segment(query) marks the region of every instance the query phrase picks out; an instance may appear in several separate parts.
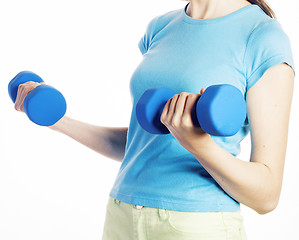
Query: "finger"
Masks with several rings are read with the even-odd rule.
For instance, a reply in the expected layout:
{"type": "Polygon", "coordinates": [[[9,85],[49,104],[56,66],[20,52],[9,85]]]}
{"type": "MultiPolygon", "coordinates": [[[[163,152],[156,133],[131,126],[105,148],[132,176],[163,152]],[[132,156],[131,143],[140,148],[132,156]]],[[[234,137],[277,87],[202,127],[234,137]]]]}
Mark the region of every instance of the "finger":
{"type": "Polygon", "coordinates": [[[24,104],[23,106],[24,100],[28,94],[34,87],[27,83],[23,84],[20,84],[18,88],[17,97],[15,103],[15,108],[17,111],[21,111],[24,112],[24,104]]]}
{"type": "Polygon", "coordinates": [[[160,120],[163,124],[164,123],[164,119],[165,120],[169,110],[169,106],[171,102],[172,98],[170,98],[166,103],[161,114],[160,120]]]}
{"type": "Polygon", "coordinates": [[[20,108],[21,103],[20,99],[22,94],[23,88],[22,89],[22,85],[21,83],[18,87],[16,100],[15,101],[15,109],[18,111],[22,110],[20,108]]]}
{"type": "Polygon", "coordinates": [[[200,94],[192,93],[190,94],[189,94],[186,100],[186,104],[184,110],[184,114],[190,114],[192,109],[197,101],[201,95],[200,94]]]}
{"type": "Polygon", "coordinates": [[[175,94],[172,98],[171,102],[170,103],[169,110],[167,116],[168,119],[171,120],[174,114],[176,106],[177,100],[178,102],[179,94],[175,94]]]}
{"type": "Polygon", "coordinates": [[[191,122],[196,123],[196,119],[193,119],[193,117],[195,117],[196,108],[196,104],[200,96],[200,94],[196,94],[194,93],[189,95],[186,101],[186,105],[184,110],[182,118],[184,118],[184,121],[193,121],[191,122]]]}
{"type": "Polygon", "coordinates": [[[27,94],[27,90],[25,86],[24,85],[21,89],[19,99],[18,105],[19,107],[19,111],[25,112],[24,111],[24,101],[28,93],[27,94]]]}
{"type": "Polygon", "coordinates": [[[174,120],[175,119],[180,120],[183,114],[186,102],[186,98],[188,97],[188,93],[186,92],[182,92],[178,97],[176,104],[175,109],[173,116],[173,122],[174,120]]]}

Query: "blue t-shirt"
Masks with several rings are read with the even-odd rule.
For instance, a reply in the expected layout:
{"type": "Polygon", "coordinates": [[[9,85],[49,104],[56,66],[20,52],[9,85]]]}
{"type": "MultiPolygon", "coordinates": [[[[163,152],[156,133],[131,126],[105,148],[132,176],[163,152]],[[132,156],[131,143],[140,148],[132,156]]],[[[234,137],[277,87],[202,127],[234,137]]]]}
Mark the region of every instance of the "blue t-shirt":
{"type": "MultiPolygon", "coordinates": [[[[245,100],[247,91],[260,79],[267,69],[280,63],[286,62],[294,69],[292,53],[289,39],[278,21],[267,16],[258,5],[248,5],[232,13],[222,17],[211,19],[197,19],[189,17],[186,13],[188,2],[184,8],[168,12],[152,19],[138,45],[144,57],[132,75],[130,82],[130,91],[133,104],[125,151],[125,155],[113,187],[110,196],[126,203],[178,211],[191,212],[212,212],[235,211],[239,210],[240,204],[223,190],[192,154],[185,149],[171,134],[158,135],[149,133],[142,129],[137,121],[135,112],[137,103],[141,95],[149,88],[166,87],[171,89],[178,94],[182,92],[199,93],[201,89],[216,84],[232,84],[243,93],[245,100]]],[[[217,144],[234,156],[240,154],[240,143],[249,132],[248,118],[238,133],[230,137],[211,137],[217,144]]]]}

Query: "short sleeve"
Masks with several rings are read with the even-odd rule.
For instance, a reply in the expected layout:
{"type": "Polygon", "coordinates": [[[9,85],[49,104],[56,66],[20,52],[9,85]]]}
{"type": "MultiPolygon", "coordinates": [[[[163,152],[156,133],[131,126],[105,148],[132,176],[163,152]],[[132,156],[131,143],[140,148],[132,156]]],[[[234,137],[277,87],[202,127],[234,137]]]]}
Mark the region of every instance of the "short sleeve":
{"type": "Polygon", "coordinates": [[[245,52],[244,59],[244,63],[246,74],[246,92],[263,76],[267,69],[271,67],[284,62],[291,66],[295,74],[295,69],[293,59],[291,47],[289,38],[283,30],[279,22],[274,19],[269,20],[256,27],[249,36],[245,52]]]}
{"type": "Polygon", "coordinates": [[[158,17],[156,17],[150,21],[147,26],[145,33],[141,38],[139,41],[138,46],[142,54],[142,55],[146,53],[150,45],[150,44],[155,32],[155,24],[158,17]]]}

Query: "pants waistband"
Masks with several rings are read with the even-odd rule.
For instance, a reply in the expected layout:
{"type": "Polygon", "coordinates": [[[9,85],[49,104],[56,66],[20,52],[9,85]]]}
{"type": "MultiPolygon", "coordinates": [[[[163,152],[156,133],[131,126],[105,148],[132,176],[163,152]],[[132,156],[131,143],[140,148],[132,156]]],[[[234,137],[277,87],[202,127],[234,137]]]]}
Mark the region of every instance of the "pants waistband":
{"type": "MultiPolygon", "coordinates": [[[[133,205],[134,208],[138,210],[140,210],[145,206],[137,205],[133,205]]],[[[118,205],[120,205],[120,201],[116,199],[114,199],[114,202],[118,205]]]]}

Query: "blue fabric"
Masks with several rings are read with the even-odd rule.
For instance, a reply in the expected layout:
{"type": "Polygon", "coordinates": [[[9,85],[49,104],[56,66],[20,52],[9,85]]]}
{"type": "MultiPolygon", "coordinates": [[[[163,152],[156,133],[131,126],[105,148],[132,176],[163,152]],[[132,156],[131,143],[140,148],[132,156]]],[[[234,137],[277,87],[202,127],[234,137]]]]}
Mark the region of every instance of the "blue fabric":
{"type": "MultiPolygon", "coordinates": [[[[267,69],[284,61],[294,69],[291,47],[288,37],[277,20],[271,18],[267,15],[256,5],[249,5],[223,17],[211,19],[197,19],[189,17],[186,13],[188,2],[184,8],[168,12],[152,19],[149,23],[145,33],[138,43],[143,58],[132,75],[130,83],[130,90],[133,104],[128,132],[125,155],[113,187],[109,195],[125,203],[186,212],[212,212],[237,211],[240,207],[239,203],[227,194],[201,165],[192,154],[182,147],[179,143],[171,134],[163,135],[150,134],[141,128],[136,119],[135,110],[136,103],[146,89],[156,87],[168,87],[177,93],[186,92],[194,92],[199,93],[201,89],[214,84],[231,84],[238,88],[246,99],[246,93],[261,77],[267,69]]],[[[236,135],[229,137],[212,137],[217,144],[234,156],[240,154],[240,143],[250,131],[247,117],[243,126],[236,135]]]]}

